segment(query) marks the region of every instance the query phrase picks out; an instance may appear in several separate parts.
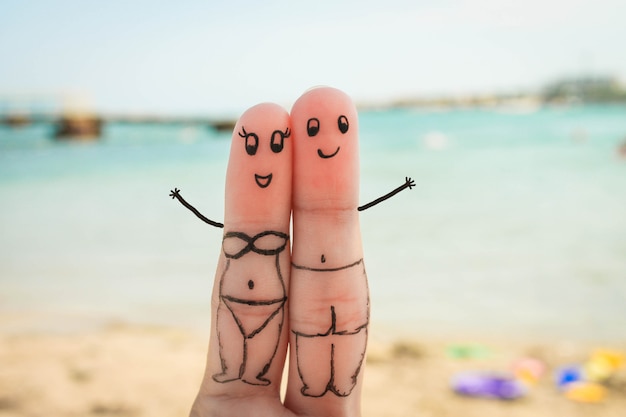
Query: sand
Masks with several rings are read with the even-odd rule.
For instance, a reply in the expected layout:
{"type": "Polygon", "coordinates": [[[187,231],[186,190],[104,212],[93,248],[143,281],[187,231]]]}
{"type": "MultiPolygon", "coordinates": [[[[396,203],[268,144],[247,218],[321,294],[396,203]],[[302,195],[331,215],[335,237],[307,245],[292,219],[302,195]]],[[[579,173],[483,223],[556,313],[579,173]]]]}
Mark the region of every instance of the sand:
{"type": "MultiPolygon", "coordinates": [[[[100,329],[66,333],[43,333],[13,332],[0,335],[0,416],[187,416],[202,376],[207,346],[205,337],[182,329],[118,324],[109,324],[100,329]]],[[[583,362],[594,345],[568,342],[537,344],[472,340],[472,346],[478,347],[466,357],[451,356],[450,346],[467,341],[409,339],[405,340],[383,338],[372,332],[365,371],[363,402],[364,417],[443,416],[512,416],[626,416],[626,375],[622,369],[611,379],[606,400],[596,404],[581,404],[565,398],[555,387],[552,378],[555,369],[563,365],[583,362]],[[514,359],[529,356],[542,360],[547,367],[547,372],[524,398],[512,401],[469,398],[456,395],[450,390],[450,379],[456,372],[468,370],[484,370],[507,371],[514,359]]],[[[625,350],[625,345],[609,347],[625,350]]]]}

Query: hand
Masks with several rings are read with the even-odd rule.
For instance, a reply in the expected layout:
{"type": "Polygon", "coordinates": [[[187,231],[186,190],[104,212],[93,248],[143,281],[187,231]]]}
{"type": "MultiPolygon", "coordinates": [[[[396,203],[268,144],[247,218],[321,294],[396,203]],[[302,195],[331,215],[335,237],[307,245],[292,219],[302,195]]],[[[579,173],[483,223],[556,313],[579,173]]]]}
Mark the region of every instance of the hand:
{"type": "MultiPolygon", "coordinates": [[[[355,212],[337,221],[331,206],[312,213],[294,208],[293,241],[293,257],[290,251],[289,236],[292,205],[292,189],[312,190],[308,180],[319,181],[313,176],[292,175],[292,171],[314,167],[318,173],[328,161],[319,157],[316,150],[292,156],[295,141],[304,140],[311,109],[320,97],[309,99],[309,93],[318,94],[314,89],[295,104],[291,117],[279,106],[266,103],[253,107],[244,113],[235,128],[226,178],[226,206],[224,236],[213,289],[211,333],[205,374],[190,415],[198,417],[360,417],[361,388],[369,319],[369,297],[358,228],[357,200],[353,202],[355,212]],[[291,347],[285,401],[281,401],[280,388],[289,343],[291,347]],[[292,128],[291,137],[276,145],[276,131],[283,132],[292,128]],[[328,246],[327,237],[330,232],[338,244],[328,246]],[[246,140],[239,136],[239,126],[245,126],[246,140]]],[[[323,90],[323,94],[331,94],[330,101],[344,108],[327,108],[327,117],[337,121],[337,113],[346,119],[345,129],[356,116],[356,109],[336,90],[323,90]]],[[[293,195],[294,207],[315,203],[318,199],[312,192],[293,195]]],[[[353,166],[341,166],[332,175],[344,175],[355,170],[353,166]]],[[[338,139],[346,140],[344,133],[337,129],[338,139]]],[[[329,175],[324,177],[330,186],[335,180],[329,175]]],[[[354,178],[350,186],[358,187],[359,178],[354,178]]],[[[178,197],[178,188],[169,195],[178,197]]],[[[358,163],[357,158],[350,158],[351,163],[358,163]]],[[[350,140],[357,140],[355,131],[350,140]]]]}
{"type": "Polygon", "coordinates": [[[410,189],[412,189],[413,186],[415,186],[415,181],[413,180],[409,177],[405,177],[405,186],[406,186],[410,189]]]}
{"type": "Polygon", "coordinates": [[[170,192],[169,196],[173,198],[171,199],[180,199],[180,195],[179,194],[180,190],[177,188],[173,189],[175,190],[170,190],[170,192]]]}

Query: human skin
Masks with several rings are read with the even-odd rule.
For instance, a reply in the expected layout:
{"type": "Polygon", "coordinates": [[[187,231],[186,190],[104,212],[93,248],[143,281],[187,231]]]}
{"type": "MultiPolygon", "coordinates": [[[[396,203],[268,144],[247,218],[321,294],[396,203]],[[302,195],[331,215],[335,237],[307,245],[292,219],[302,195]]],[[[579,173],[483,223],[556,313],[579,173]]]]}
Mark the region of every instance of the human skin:
{"type": "Polygon", "coordinates": [[[226,179],[225,218],[223,225],[205,217],[184,200],[176,188],[171,194],[209,225],[225,228],[212,297],[213,319],[205,374],[191,412],[191,416],[218,417],[356,417],[360,416],[361,390],[369,321],[369,293],[364,265],[358,213],[415,184],[409,177],[402,186],[363,206],[358,207],[359,188],[358,124],[356,108],[345,93],[330,87],[309,90],[295,103],[290,116],[278,105],[264,104],[253,107],[243,114],[234,130],[226,179]],[[288,340],[290,344],[289,378],[284,406],[279,393],[288,340]],[[290,255],[288,230],[293,211],[293,263],[290,255]],[[276,146],[276,137],[282,137],[282,147],[276,146]]]}
{"type": "Polygon", "coordinates": [[[369,317],[369,294],[364,266],[358,210],[359,188],[358,121],[356,107],[345,93],[329,87],[320,87],[305,92],[295,103],[291,112],[294,149],[293,196],[293,240],[290,296],[294,301],[290,308],[290,360],[291,366],[285,404],[290,409],[301,415],[330,415],[360,416],[360,401],[362,382],[362,366],[365,355],[369,317]]]}
{"type": "Polygon", "coordinates": [[[243,114],[234,128],[226,177],[224,236],[215,277],[211,303],[213,321],[211,331],[205,374],[191,414],[199,416],[281,415],[285,412],[278,397],[288,342],[287,308],[286,303],[289,287],[290,259],[289,229],[291,208],[292,170],[292,144],[290,136],[290,119],[286,110],[275,104],[265,103],[252,107],[243,114]],[[236,399],[249,398],[247,405],[236,399]],[[267,412],[274,409],[274,415],[267,412]]]}
{"type": "MultiPolygon", "coordinates": [[[[357,208],[359,175],[356,110],[347,95],[331,88],[308,104],[317,107],[317,101],[329,101],[340,107],[327,108],[328,115],[338,130],[336,112],[341,110],[348,121],[348,131],[339,138],[322,127],[319,138],[325,142],[321,157],[316,147],[302,148],[302,154],[294,156],[294,162],[300,169],[292,173],[292,167],[281,165],[294,149],[293,133],[285,141],[284,154],[273,155],[260,149],[267,149],[262,140],[279,126],[293,126],[279,110],[271,106],[255,106],[243,115],[234,130],[226,182],[225,237],[216,274],[212,300],[214,317],[206,369],[199,393],[192,407],[191,416],[276,416],[293,417],[298,416],[359,417],[362,379],[359,375],[364,360],[369,318],[369,298],[364,268],[357,208]],[[289,324],[282,326],[275,356],[268,371],[258,380],[244,371],[232,373],[233,366],[224,367],[224,360],[237,364],[244,362],[239,353],[246,326],[237,326],[223,295],[235,295],[239,300],[248,290],[246,276],[239,274],[231,280],[228,254],[237,253],[237,238],[232,249],[228,231],[247,231],[251,236],[266,231],[289,231],[289,216],[293,208],[294,216],[293,233],[301,236],[293,245],[298,254],[298,265],[312,266],[312,270],[292,269],[301,278],[321,273],[315,269],[318,265],[330,270],[322,273],[328,287],[302,286],[294,292],[288,278],[291,262],[287,248],[278,257],[285,290],[290,298],[295,296],[296,314],[289,317],[289,324]],[[286,399],[283,406],[279,397],[280,374],[286,354],[287,331],[295,327],[307,335],[328,332],[327,337],[297,339],[295,333],[291,332],[292,353],[286,399]],[[321,376],[313,375],[312,391],[304,394],[302,376],[303,359],[323,371],[321,376]],[[259,149],[252,159],[247,155],[240,136],[259,131],[259,149]],[[289,172],[294,184],[277,183],[277,172],[289,172]],[[271,184],[263,189],[256,181],[259,175],[265,176],[272,171],[271,184]],[[302,316],[317,312],[325,314],[321,320],[311,321],[302,316]],[[328,372],[334,372],[336,380],[332,385],[327,379],[328,372]],[[300,359],[295,354],[295,345],[300,344],[300,359]],[[333,359],[338,364],[331,370],[331,350],[333,359]],[[337,314],[333,317],[329,309],[331,305],[337,314]]],[[[271,323],[247,342],[263,334],[267,336],[259,342],[264,357],[274,344],[270,337],[276,333],[271,323]]],[[[252,273],[262,267],[263,257],[246,254],[236,260],[252,273]]],[[[280,287],[270,284],[261,298],[271,300],[280,295],[280,287]]],[[[322,113],[321,123],[328,122],[322,113]]],[[[250,349],[251,356],[259,351],[250,349]]]]}

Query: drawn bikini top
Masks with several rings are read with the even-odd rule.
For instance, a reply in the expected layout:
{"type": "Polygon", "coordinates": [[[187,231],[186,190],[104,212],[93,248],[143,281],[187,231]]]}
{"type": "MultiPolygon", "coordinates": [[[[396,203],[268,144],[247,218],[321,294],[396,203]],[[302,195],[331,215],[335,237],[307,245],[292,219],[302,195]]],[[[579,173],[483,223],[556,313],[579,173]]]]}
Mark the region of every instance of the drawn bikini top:
{"type": "Polygon", "coordinates": [[[251,251],[258,254],[268,256],[277,255],[285,249],[289,240],[289,235],[276,231],[264,231],[252,237],[242,232],[226,232],[223,238],[222,247],[226,258],[233,259],[238,259],[251,251]]]}

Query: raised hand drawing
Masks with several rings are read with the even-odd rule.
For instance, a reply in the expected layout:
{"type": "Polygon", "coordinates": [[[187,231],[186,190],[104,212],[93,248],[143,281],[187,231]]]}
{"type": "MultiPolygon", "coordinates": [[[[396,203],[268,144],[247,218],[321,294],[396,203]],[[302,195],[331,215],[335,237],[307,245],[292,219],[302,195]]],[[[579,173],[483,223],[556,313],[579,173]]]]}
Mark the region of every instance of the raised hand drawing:
{"type": "Polygon", "coordinates": [[[368,204],[358,207],[359,185],[358,122],[356,108],[346,94],[333,88],[321,87],[306,91],[295,103],[291,112],[294,148],[293,203],[293,243],[290,299],[298,301],[290,305],[291,347],[291,360],[297,364],[296,371],[290,373],[286,404],[299,404],[298,395],[315,398],[331,393],[338,397],[347,397],[360,387],[360,375],[366,351],[370,313],[369,292],[363,257],[358,213],[415,184],[409,177],[402,186],[368,204]]]}

